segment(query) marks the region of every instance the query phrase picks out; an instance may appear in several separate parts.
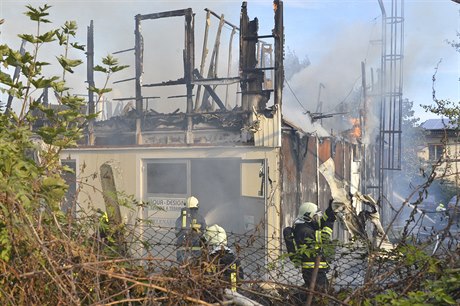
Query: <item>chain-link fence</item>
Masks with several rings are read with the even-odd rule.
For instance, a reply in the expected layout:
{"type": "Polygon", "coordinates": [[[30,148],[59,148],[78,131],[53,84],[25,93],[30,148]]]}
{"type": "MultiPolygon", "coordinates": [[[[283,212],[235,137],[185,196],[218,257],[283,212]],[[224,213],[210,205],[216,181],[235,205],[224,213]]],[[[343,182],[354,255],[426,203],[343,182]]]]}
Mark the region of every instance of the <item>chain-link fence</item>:
{"type": "MultiPolygon", "coordinates": [[[[239,261],[243,272],[242,277],[238,281],[238,292],[264,305],[276,305],[282,301],[287,305],[294,305],[304,301],[308,291],[304,285],[301,270],[292,263],[286,254],[283,240],[279,237],[265,237],[263,227],[244,234],[227,232],[228,247],[239,261]],[[301,298],[296,300],[296,294],[303,291],[301,298]]],[[[143,226],[125,227],[128,257],[137,258],[146,269],[151,277],[171,277],[177,281],[176,285],[180,288],[194,288],[217,298],[208,300],[219,300],[219,294],[212,291],[209,286],[218,284],[220,289],[229,288],[231,284],[214,275],[207,274],[205,267],[211,247],[204,243],[199,247],[200,251],[185,261],[178,261],[177,253],[185,247],[177,245],[175,228],[155,226],[146,222],[143,226]],[[186,285],[181,286],[180,282],[186,285]]],[[[327,274],[329,283],[327,299],[330,303],[341,292],[349,292],[358,291],[365,287],[372,288],[374,293],[381,292],[384,288],[400,286],[416,275],[416,269],[410,268],[400,260],[404,254],[386,253],[379,253],[369,256],[369,246],[358,242],[348,243],[340,243],[335,241],[332,246],[335,251],[329,259],[330,268],[327,274]]],[[[424,239],[423,245],[430,252],[436,251],[440,254],[451,252],[458,252],[459,237],[457,232],[442,236],[438,233],[424,239]]],[[[160,298],[153,293],[154,298],[160,298]]]]}
{"type": "MultiPolygon", "coordinates": [[[[178,251],[184,251],[184,245],[177,244],[176,228],[157,226],[145,220],[133,225],[117,224],[103,214],[90,212],[86,215],[79,213],[79,219],[64,218],[53,231],[31,231],[27,222],[21,223],[20,245],[33,246],[33,251],[21,252],[21,256],[13,256],[2,266],[0,296],[3,305],[41,305],[45,304],[90,305],[178,305],[306,305],[309,297],[313,299],[311,305],[356,305],[390,289],[397,293],[424,288],[424,281],[434,275],[430,269],[445,268],[436,266],[436,262],[442,262],[449,269],[457,271],[460,257],[458,246],[458,226],[452,227],[447,231],[436,232],[429,236],[417,237],[412,244],[410,238],[404,241],[406,245],[391,252],[376,252],[366,243],[358,241],[348,243],[338,242],[322,245],[330,265],[327,290],[316,289],[312,292],[305,286],[301,269],[288,258],[282,237],[265,234],[277,232],[262,224],[244,233],[226,232],[227,247],[232,250],[226,261],[216,261],[214,247],[204,243],[199,245],[196,257],[190,256],[185,260],[178,259],[178,251]]],[[[452,297],[460,300],[460,294],[453,290],[452,297]]],[[[54,222],[58,219],[50,218],[45,222],[54,222]]]]}

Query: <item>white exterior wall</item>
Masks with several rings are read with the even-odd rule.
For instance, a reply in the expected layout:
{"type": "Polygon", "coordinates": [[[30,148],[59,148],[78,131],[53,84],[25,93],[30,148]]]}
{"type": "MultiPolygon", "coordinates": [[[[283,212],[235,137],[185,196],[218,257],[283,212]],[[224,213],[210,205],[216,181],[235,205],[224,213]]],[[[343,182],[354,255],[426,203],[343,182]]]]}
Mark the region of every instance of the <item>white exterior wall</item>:
{"type": "MultiPolygon", "coordinates": [[[[279,168],[279,148],[249,147],[240,147],[151,147],[101,148],[95,147],[68,149],[61,154],[61,158],[75,160],[77,164],[77,180],[79,185],[78,204],[84,209],[91,207],[105,210],[105,206],[101,191],[101,183],[99,175],[99,169],[102,164],[107,162],[111,164],[113,169],[117,191],[132,196],[138,201],[143,201],[145,193],[144,171],[143,166],[145,160],[166,159],[170,160],[182,159],[238,158],[242,161],[249,160],[265,160],[266,168],[269,172],[266,181],[271,180],[271,184],[265,184],[265,234],[269,237],[280,237],[280,190],[281,186],[279,168]]],[[[143,211],[122,207],[122,216],[127,223],[133,224],[136,217],[143,217],[143,211]]],[[[280,248],[278,239],[274,243],[270,243],[270,250],[266,249],[272,260],[278,256],[277,252],[280,248]]]]}

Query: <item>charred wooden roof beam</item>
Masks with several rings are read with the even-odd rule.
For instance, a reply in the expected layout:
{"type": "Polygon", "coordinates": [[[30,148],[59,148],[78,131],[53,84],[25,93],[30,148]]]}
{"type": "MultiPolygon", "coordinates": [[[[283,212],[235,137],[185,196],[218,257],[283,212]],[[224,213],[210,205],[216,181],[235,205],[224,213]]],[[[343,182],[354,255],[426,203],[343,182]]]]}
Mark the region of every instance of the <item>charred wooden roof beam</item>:
{"type": "Polygon", "coordinates": [[[142,87],[153,87],[168,86],[181,85],[186,84],[185,80],[184,78],[180,78],[176,80],[171,80],[158,83],[146,84],[142,85],[142,87]]]}
{"type": "Polygon", "coordinates": [[[142,15],[138,15],[140,20],[155,19],[171,17],[176,17],[185,16],[191,9],[189,8],[187,9],[183,9],[179,10],[169,11],[154,13],[142,15]]]}
{"type": "MultiPolygon", "coordinates": [[[[203,85],[203,86],[209,94],[214,100],[219,107],[223,110],[227,110],[225,106],[219,97],[210,85],[203,85]]],[[[197,69],[194,69],[193,73],[196,79],[203,79],[203,77],[202,77],[197,69]]]]}

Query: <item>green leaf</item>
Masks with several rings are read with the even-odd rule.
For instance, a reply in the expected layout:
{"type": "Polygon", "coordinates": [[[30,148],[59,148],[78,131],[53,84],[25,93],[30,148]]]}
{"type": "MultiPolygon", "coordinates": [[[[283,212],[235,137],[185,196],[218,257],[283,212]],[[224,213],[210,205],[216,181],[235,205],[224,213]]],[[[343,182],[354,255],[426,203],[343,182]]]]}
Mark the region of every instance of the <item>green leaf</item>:
{"type": "MultiPolygon", "coordinates": [[[[33,55],[28,52],[25,52],[24,55],[20,55],[18,52],[18,57],[17,57],[19,61],[18,65],[21,64],[29,64],[33,63],[34,59],[33,55]]],[[[40,62],[38,63],[43,63],[41,62],[40,62]]]]}
{"type": "Polygon", "coordinates": [[[65,183],[61,177],[45,177],[43,180],[43,186],[47,187],[64,186],[65,186],[65,183]]]}
{"type": "Polygon", "coordinates": [[[59,45],[61,45],[65,44],[65,43],[67,40],[67,36],[62,33],[58,31],[56,31],[56,35],[58,39],[59,43],[59,45]]]}
{"type": "Polygon", "coordinates": [[[455,305],[456,303],[456,302],[452,297],[448,295],[444,295],[442,300],[447,303],[451,305],[455,305]]]}
{"type": "Polygon", "coordinates": [[[0,56],[3,56],[9,54],[11,51],[11,49],[6,45],[0,45],[0,56]]]}
{"type": "Polygon", "coordinates": [[[108,70],[108,69],[105,68],[99,65],[97,65],[93,68],[94,70],[94,71],[106,73],[110,72],[108,70]]]}
{"type": "Polygon", "coordinates": [[[34,44],[39,41],[35,38],[36,37],[30,34],[19,34],[18,36],[22,39],[33,44],[34,44]]]}
{"type": "Polygon", "coordinates": [[[12,80],[11,76],[8,74],[1,71],[0,72],[0,82],[5,84],[7,85],[11,85],[13,81],[12,80]]]}
{"type": "Polygon", "coordinates": [[[42,66],[46,66],[51,64],[47,62],[42,62],[38,61],[34,64],[37,66],[41,66],[40,67],[42,66]]]}
{"type": "Polygon", "coordinates": [[[123,65],[119,66],[115,66],[111,67],[111,72],[117,72],[125,69],[129,67],[129,65],[123,65]]]}
{"type": "Polygon", "coordinates": [[[26,8],[29,10],[23,14],[28,16],[31,20],[44,23],[50,23],[50,20],[43,18],[49,15],[49,13],[47,13],[47,10],[52,7],[46,4],[42,7],[40,7],[37,9],[35,8],[30,5],[26,5],[26,8]]]}
{"type": "Polygon", "coordinates": [[[40,41],[38,42],[44,43],[51,42],[57,40],[53,37],[55,36],[57,31],[56,30],[52,30],[38,36],[37,39],[40,41]]]}
{"type": "Polygon", "coordinates": [[[59,79],[59,77],[55,77],[57,76],[50,78],[46,78],[42,77],[37,79],[33,79],[31,80],[32,86],[33,84],[35,88],[43,88],[50,87],[53,82],[59,79]]]}
{"type": "Polygon", "coordinates": [[[64,69],[69,72],[71,73],[75,72],[71,69],[73,68],[78,66],[78,65],[82,64],[82,60],[76,59],[78,60],[73,60],[66,58],[65,57],[61,55],[60,57],[56,57],[63,68],[64,69]]]}
{"type": "Polygon", "coordinates": [[[63,27],[62,27],[64,31],[66,34],[75,35],[78,28],[76,21],[66,21],[63,27]]]}
{"type": "Polygon", "coordinates": [[[105,65],[109,66],[113,66],[118,64],[118,60],[114,57],[111,55],[107,55],[106,57],[102,59],[102,63],[105,65]]]}
{"type": "Polygon", "coordinates": [[[104,95],[102,94],[110,92],[113,90],[110,88],[102,88],[90,87],[90,90],[99,95],[104,95]]]}
{"type": "Polygon", "coordinates": [[[65,86],[67,84],[63,81],[58,81],[60,82],[53,82],[51,85],[51,86],[56,92],[61,93],[69,89],[69,88],[65,86]]]}
{"type": "Polygon", "coordinates": [[[73,48],[84,51],[85,49],[85,45],[81,45],[77,43],[72,43],[70,44],[73,48]]]}

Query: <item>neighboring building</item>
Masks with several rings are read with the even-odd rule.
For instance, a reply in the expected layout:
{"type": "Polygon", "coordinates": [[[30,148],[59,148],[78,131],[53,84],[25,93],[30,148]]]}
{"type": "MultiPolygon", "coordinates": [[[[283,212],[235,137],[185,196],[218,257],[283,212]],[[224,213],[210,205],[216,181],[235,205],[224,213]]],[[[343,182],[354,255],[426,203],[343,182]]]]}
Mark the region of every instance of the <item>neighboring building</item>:
{"type": "Polygon", "coordinates": [[[420,150],[419,155],[422,159],[431,164],[441,161],[441,166],[437,169],[438,177],[453,183],[458,182],[459,177],[460,157],[460,142],[458,126],[455,122],[452,122],[448,119],[429,119],[421,124],[421,126],[425,132],[425,140],[426,145],[420,150]]]}

